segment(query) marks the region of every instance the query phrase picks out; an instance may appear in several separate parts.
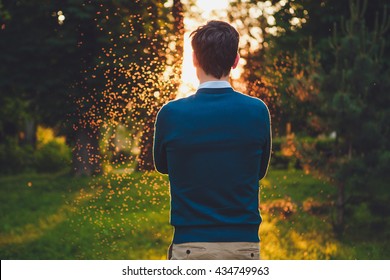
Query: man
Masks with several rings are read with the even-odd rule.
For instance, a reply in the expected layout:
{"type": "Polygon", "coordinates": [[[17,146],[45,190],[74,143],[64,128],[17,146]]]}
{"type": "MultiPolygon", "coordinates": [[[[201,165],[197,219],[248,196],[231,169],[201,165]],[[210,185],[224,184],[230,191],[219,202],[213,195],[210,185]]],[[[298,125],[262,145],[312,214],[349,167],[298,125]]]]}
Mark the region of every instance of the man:
{"type": "Polygon", "coordinates": [[[267,106],[259,99],[248,96],[233,90],[229,83],[230,70],[237,66],[239,59],[238,50],[239,34],[230,24],[219,21],[211,21],[192,32],[193,61],[200,84],[199,88],[194,95],[170,102],[160,109],[155,123],[154,158],[156,170],[164,174],[169,174],[171,199],[171,223],[175,229],[172,244],[169,251],[169,259],[259,259],[259,242],[258,231],[261,220],[259,209],[259,180],[265,176],[269,164],[271,144],[270,118],[267,106]]]}

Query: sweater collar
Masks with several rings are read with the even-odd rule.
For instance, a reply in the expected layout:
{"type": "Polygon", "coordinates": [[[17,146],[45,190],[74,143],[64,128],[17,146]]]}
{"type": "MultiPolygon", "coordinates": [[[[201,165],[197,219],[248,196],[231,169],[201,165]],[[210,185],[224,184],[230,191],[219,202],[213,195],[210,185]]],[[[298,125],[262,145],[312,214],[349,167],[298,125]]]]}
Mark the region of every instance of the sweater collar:
{"type": "Polygon", "coordinates": [[[207,88],[231,88],[231,86],[229,82],[225,81],[208,81],[199,85],[198,89],[207,88]]]}
{"type": "Polygon", "coordinates": [[[205,93],[208,94],[220,94],[233,93],[235,92],[232,87],[215,88],[211,88],[207,87],[208,88],[199,88],[196,93],[199,94],[205,93]]]}

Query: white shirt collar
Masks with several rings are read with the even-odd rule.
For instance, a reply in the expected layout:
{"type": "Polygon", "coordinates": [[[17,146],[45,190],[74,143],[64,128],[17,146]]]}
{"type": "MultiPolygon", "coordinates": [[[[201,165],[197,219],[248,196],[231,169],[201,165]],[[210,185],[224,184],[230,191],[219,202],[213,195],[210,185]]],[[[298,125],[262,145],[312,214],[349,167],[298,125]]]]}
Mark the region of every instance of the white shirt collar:
{"type": "Polygon", "coordinates": [[[199,85],[198,89],[205,88],[224,88],[231,87],[230,83],[226,81],[208,81],[199,85]]]}

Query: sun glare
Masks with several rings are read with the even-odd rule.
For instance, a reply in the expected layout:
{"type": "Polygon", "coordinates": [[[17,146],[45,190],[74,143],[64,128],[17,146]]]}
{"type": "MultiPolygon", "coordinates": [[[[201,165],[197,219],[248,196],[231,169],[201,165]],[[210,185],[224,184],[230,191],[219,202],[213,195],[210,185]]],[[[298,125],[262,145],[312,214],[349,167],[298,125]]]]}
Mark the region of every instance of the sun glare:
{"type": "Polygon", "coordinates": [[[206,0],[197,0],[194,8],[200,10],[201,18],[185,18],[184,22],[186,31],[184,37],[184,48],[182,72],[182,83],[177,94],[176,98],[180,98],[188,96],[194,93],[199,84],[199,82],[196,76],[196,72],[192,62],[192,49],[191,44],[190,33],[194,30],[200,25],[205,24],[208,20],[215,19],[226,20],[226,10],[229,5],[230,0],[218,0],[214,1],[206,0]]]}
{"type": "Polygon", "coordinates": [[[180,98],[185,97],[195,92],[196,89],[199,83],[198,79],[197,79],[195,67],[193,66],[192,59],[192,51],[191,40],[189,36],[191,32],[186,32],[184,38],[184,49],[182,71],[182,81],[177,98],[180,98]]]}
{"type": "Polygon", "coordinates": [[[230,0],[216,0],[212,1],[208,0],[197,0],[197,4],[204,12],[205,13],[210,13],[214,10],[222,10],[226,11],[226,10],[229,5],[230,0]]]}
{"type": "MultiPolygon", "coordinates": [[[[194,5],[189,8],[194,14],[198,14],[198,17],[188,17],[184,18],[185,31],[184,42],[184,47],[182,71],[182,82],[176,98],[180,98],[188,96],[195,92],[199,84],[199,82],[196,76],[196,72],[192,62],[192,52],[190,33],[200,25],[204,24],[210,20],[219,20],[228,21],[227,11],[230,4],[231,0],[196,0],[194,5]]],[[[276,6],[272,6],[272,1],[267,1],[259,2],[249,9],[249,17],[255,19],[261,17],[265,17],[268,23],[271,27],[266,28],[267,32],[274,34],[278,33],[275,24],[275,19],[273,15],[277,8],[281,8],[286,4],[286,0],[280,0],[276,6]]],[[[246,32],[240,34],[240,46],[243,47],[249,43],[249,50],[252,51],[258,49],[263,41],[262,31],[259,26],[253,26],[246,32]]],[[[237,68],[231,71],[231,78],[235,80],[239,79],[246,63],[245,59],[241,58],[237,68]]],[[[230,23],[239,30],[245,30],[246,25],[241,19],[230,23]]],[[[292,24],[297,24],[297,18],[293,18],[292,24]]]]}

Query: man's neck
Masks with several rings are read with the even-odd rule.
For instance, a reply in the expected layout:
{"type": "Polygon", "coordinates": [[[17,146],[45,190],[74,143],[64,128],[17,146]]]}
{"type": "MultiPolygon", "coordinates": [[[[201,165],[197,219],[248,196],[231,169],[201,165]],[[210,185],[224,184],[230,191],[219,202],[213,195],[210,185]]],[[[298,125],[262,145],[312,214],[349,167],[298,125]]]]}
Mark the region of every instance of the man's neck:
{"type": "Polygon", "coordinates": [[[211,75],[205,74],[204,71],[200,70],[202,71],[198,71],[197,74],[199,81],[200,84],[211,81],[225,81],[229,82],[229,75],[225,76],[224,76],[219,79],[211,75]]]}
{"type": "Polygon", "coordinates": [[[221,79],[218,79],[214,77],[210,76],[209,78],[199,79],[199,83],[201,84],[206,82],[215,81],[224,81],[229,82],[229,78],[228,76],[226,77],[221,77],[221,79]]]}

